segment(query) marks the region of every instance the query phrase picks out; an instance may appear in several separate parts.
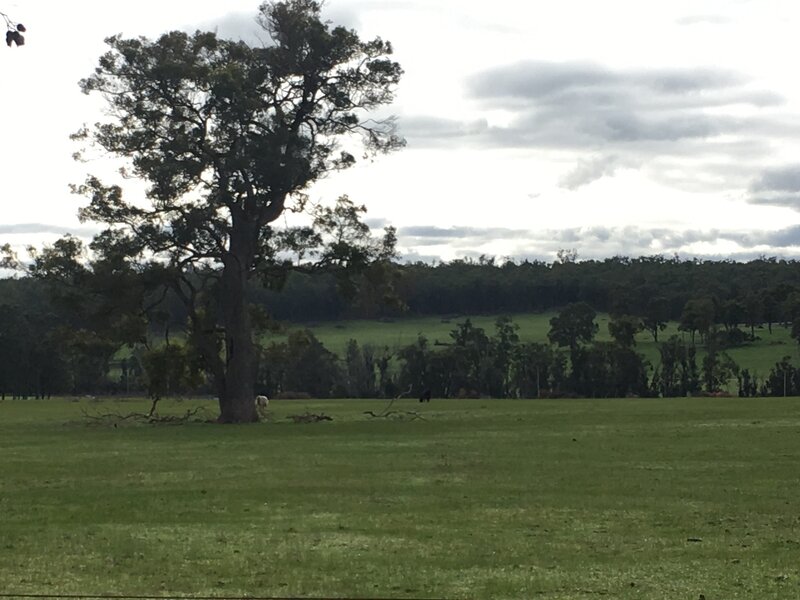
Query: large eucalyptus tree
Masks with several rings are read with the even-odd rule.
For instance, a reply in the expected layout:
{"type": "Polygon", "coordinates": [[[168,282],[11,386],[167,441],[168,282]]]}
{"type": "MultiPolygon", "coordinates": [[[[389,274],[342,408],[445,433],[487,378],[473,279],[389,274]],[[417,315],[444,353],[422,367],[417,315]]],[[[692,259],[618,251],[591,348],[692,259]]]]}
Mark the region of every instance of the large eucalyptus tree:
{"type": "MultiPolygon", "coordinates": [[[[262,45],[222,39],[209,32],[170,32],[155,40],[112,37],[93,75],[79,82],[85,94],[100,93],[107,102],[109,119],[80,131],[75,137],[127,161],[127,175],[147,182],[146,197],[128,201],[118,185],[106,185],[92,175],[77,189],[91,200],[81,211],[81,219],[104,222],[109,227],[93,240],[96,253],[160,265],[169,276],[174,292],[185,301],[190,318],[188,337],[214,381],[219,398],[221,422],[246,422],[258,419],[254,407],[255,355],[251,317],[246,299],[247,280],[275,268],[279,240],[298,236],[282,236],[271,225],[287,210],[304,206],[306,186],[330,172],[352,166],[358,156],[393,150],[402,146],[392,119],[370,116],[373,110],[390,103],[403,70],[391,58],[392,46],[379,38],[364,42],[355,31],[329,24],[321,18],[321,3],[314,0],[288,0],[261,4],[257,20],[265,32],[262,45]]],[[[334,211],[318,213],[317,225],[333,227],[334,211]]],[[[357,215],[359,209],[346,201],[342,213],[357,215]]],[[[345,252],[333,257],[344,264],[353,257],[345,252]]]]}

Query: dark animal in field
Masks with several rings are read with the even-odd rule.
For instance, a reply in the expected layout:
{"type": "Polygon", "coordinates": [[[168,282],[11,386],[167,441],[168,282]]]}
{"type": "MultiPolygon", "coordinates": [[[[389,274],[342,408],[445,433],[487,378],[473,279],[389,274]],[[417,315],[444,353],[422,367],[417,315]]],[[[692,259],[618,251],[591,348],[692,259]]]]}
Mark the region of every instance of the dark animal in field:
{"type": "Polygon", "coordinates": [[[431,393],[430,389],[425,389],[422,393],[419,400],[421,402],[430,402],[431,397],[431,393]]]}

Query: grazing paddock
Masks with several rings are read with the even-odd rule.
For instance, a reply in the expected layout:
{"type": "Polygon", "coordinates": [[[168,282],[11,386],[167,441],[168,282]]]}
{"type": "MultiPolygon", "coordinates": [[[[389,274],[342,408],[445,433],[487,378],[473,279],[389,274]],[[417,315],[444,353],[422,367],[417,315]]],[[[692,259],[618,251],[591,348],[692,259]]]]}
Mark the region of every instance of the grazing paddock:
{"type": "MultiPolygon", "coordinates": [[[[800,598],[800,399],[746,400],[735,399],[511,401],[469,400],[419,404],[416,398],[396,402],[396,407],[417,412],[424,418],[411,420],[370,419],[364,410],[380,411],[383,401],[276,402],[270,422],[235,427],[208,424],[87,426],[81,411],[143,411],[146,402],[7,401],[0,405],[0,588],[6,593],[250,596],[505,598],[708,598],[800,598]],[[331,415],[331,422],[295,423],[286,417],[309,412],[331,415]]],[[[183,414],[190,403],[162,402],[158,409],[183,414]]]]}
{"type": "MultiPolygon", "coordinates": [[[[312,331],[328,349],[341,356],[345,356],[347,343],[351,339],[356,339],[361,346],[367,344],[379,348],[387,347],[394,349],[415,343],[420,333],[426,336],[431,344],[436,340],[447,342],[451,341],[450,332],[466,319],[467,315],[446,319],[431,317],[399,318],[391,321],[367,320],[336,321],[308,325],[312,331]]],[[[771,368],[786,355],[791,356],[797,364],[798,344],[790,337],[790,328],[775,324],[771,334],[765,326],[756,328],[755,333],[758,340],[726,350],[741,368],[746,368],[761,380],[768,375],[771,368]]],[[[549,322],[556,312],[524,313],[511,315],[513,322],[519,326],[518,333],[522,342],[548,343],[549,322]]],[[[644,355],[655,367],[660,364],[659,350],[649,333],[642,331],[636,335],[636,351],[644,355]]],[[[495,335],[495,321],[499,315],[485,316],[469,316],[475,326],[483,328],[488,335],[495,335]]],[[[595,321],[599,326],[596,341],[611,341],[608,331],[609,314],[599,313],[595,321]]],[[[677,322],[670,322],[665,330],[659,334],[659,342],[666,341],[671,335],[677,335],[689,342],[689,333],[679,331],[677,322]]],[[[698,338],[698,366],[702,365],[702,359],[706,354],[705,348],[698,338]]],[[[270,334],[264,337],[264,341],[283,341],[286,335],[270,334]]]]}

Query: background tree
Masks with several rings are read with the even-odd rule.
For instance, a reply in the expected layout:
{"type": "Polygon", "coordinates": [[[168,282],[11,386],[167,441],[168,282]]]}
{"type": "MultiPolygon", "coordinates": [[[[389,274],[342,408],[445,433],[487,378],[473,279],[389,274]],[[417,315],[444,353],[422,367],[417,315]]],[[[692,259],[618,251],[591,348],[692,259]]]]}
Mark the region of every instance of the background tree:
{"type": "MultiPolygon", "coordinates": [[[[447,349],[447,353],[452,359],[449,366],[452,390],[463,396],[478,396],[482,390],[494,397],[503,397],[503,374],[497,366],[496,357],[497,344],[485,333],[484,329],[473,325],[470,319],[467,319],[449,334],[454,342],[447,349]]],[[[508,338],[513,335],[513,326],[509,323],[500,323],[501,336],[508,338]]]]}
{"type": "Polygon", "coordinates": [[[720,308],[722,323],[728,331],[738,328],[739,324],[747,320],[747,307],[743,301],[736,298],[723,301],[720,308]]]}
{"type": "Polygon", "coordinates": [[[360,346],[355,339],[350,339],[346,346],[344,361],[345,377],[345,390],[348,397],[363,398],[376,397],[375,371],[376,361],[374,348],[369,345],[360,346]]]}
{"type": "Polygon", "coordinates": [[[551,329],[548,334],[549,341],[563,347],[569,347],[572,352],[582,343],[587,343],[591,341],[598,330],[598,326],[594,321],[596,314],[595,310],[585,302],[571,303],[562,309],[559,314],[550,320],[551,329]]]}
{"type": "Polygon", "coordinates": [[[679,329],[690,333],[693,344],[695,340],[695,334],[699,333],[702,340],[706,337],[714,324],[715,318],[715,311],[714,302],[709,298],[693,298],[686,302],[680,318],[679,329]]]}
{"type": "Polygon", "coordinates": [[[542,393],[549,393],[553,390],[558,388],[561,381],[555,381],[553,375],[561,362],[555,358],[553,348],[547,344],[537,343],[525,343],[516,346],[513,355],[511,377],[511,385],[515,396],[528,398],[541,397],[542,393]]]}
{"type": "Polygon", "coordinates": [[[755,341],[756,337],[755,332],[755,327],[761,322],[764,312],[762,297],[754,291],[749,291],[744,297],[743,302],[745,310],[745,321],[750,330],[750,337],[751,341],[755,341]]]}
{"type": "MultiPolygon", "coordinates": [[[[256,274],[268,279],[275,274],[280,241],[270,225],[288,209],[299,210],[305,205],[304,188],[327,173],[352,166],[357,160],[351,151],[358,145],[369,153],[390,151],[404,144],[394,133],[393,120],[370,120],[368,112],[391,102],[402,71],[391,58],[392,46],[379,38],[363,42],[354,31],[329,25],[320,18],[321,3],[314,0],[289,0],[261,4],[258,19],[268,39],[262,47],[221,39],[211,32],[169,32],[157,40],[109,38],[110,51],[101,57],[94,74],[80,82],[83,92],[103,94],[115,119],[78,132],[75,138],[87,140],[109,153],[127,160],[129,173],[149,183],[146,202],[124,200],[121,188],[91,177],[76,190],[90,197],[90,204],[80,212],[81,219],[105,222],[110,227],[96,238],[93,249],[103,256],[129,262],[144,262],[150,257],[170,273],[172,290],[185,304],[190,320],[189,337],[215,383],[222,422],[246,422],[258,419],[253,403],[256,357],[246,293],[248,283],[256,274]]],[[[333,258],[341,266],[373,257],[369,250],[343,253],[340,246],[333,258]]]]}
{"type": "MultiPolygon", "coordinates": [[[[402,364],[399,375],[399,388],[403,390],[409,389],[411,395],[418,396],[426,389],[433,389],[433,376],[431,372],[431,363],[433,359],[433,352],[430,348],[426,337],[420,334],[415,343],[400,348],[397,355],[402,364]]],[[[437,390],[442,396],[441,390],[437,390]]]]}
{"type": "Polygon", "coordinates": [[[493,341],[494,346],[495,364],[497,371],[500,375],[502,383],[502,397],[509,397],[511,394],[511,383],[513,359],[519,344],[518,325],[514,323],[510,317],[506,316],[496,318],[495,325],[496,332],[493,341]]]}
{"type": "Polygon", "coordinates": [[[653,391],[665,397],[682,396],[695,393],[699,390],[700,383],[696,355],[696,347],[692,344],[688,346],[680,337],[673,335],[667,340],[659,344],[660,364],[659,369],[654,376],[653,391]]]}
{"type": "Polygon", "coordinates": [[[325,348],[312,332],[305,330],[297,330],[289,333],[285,342],[273,343],[261,350],[260,355],[258,379],[259,391],[272,396],[290,395],[302,392],[310,397],[325,398],[335,395],[343,396],[345,391],[339,388],[344,379],[335,355],[325,348]]]}
{"type": "Polygon", "coordinates": [[[762,301],[764,312],[763,316],[768,326],[769,333],[772,334],[772,324],[784,318],[784,311],[785,303],[789,296],[796,291],[796,287],[790,284],[784,283],[779,283],[767,289],[762,291],[762,301]]]}
{"type": "Polygon", "coordinates": [[[643,326],[641,320],[635,317],[628,315],[620,315],[612,317],[608,324],[609,333],[616,343],[624,347],[629,348],[635,345],[635,338],[636,334],[643,330],[643,326]]]}
{"type": "Polygon", "coordinates": [[[186,347],[173,344],[166,344],[155,348],[150,349],[144,352],[141,359],[145,378],[145,384],[149,396],[154,400],[158,400],[166,396],[172,396],[192,391],[201,383],[197,367],[190,353],[186,347]]]}
{"type": "Polygon", "coordinates": [[[772,368],[765,380],[761,390],[761,395],[768,396],[795,396],[800,394],[800,369],[795,368],[791,362],[791,357],[786,356],[772,368]]]}
{"type": "Polygon", "coordinates": [[[644,306],[642,314],[642,323],[645,329],[652,335],[654,342],[658,343],[658,333],[665,329],[670,316],[669,311],[669,301],[664,296],[656,296],[658,297],[649,298],[644,306]]]}
{"type": "Polygon", "coordinates": [[[588,304],[584,302],[570,304],[563,308],[558,315],[550,320],[551,329],[548,333],[548,339],[559,346],[569,348],[571,368],[571,380],[570,384],[574,390],[589,388],[589,383],[585,380],[593,375],[589,374],[588,363],[590,356],[580,345],[590,343],[598,330],[598,326],[594,321],[596,314],[595,310],[588,304]]]}

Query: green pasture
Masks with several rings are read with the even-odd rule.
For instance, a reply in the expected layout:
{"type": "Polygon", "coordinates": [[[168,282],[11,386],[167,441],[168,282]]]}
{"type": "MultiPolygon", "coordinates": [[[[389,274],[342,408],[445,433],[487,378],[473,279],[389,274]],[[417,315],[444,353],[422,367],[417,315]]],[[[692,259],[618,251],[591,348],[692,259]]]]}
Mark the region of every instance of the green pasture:
{"type": "MultiPolygon", "coordinates": [[[[308,328],[322,341],[326,348],[343,358],[347,342],[354,338],[361,345],[369,344],[378,348],[387,347],[391,350],[414,343],[421,333],[431,342],[451,342],[450,332],[468,317],[476,326],[484,328],[488,335],[494,335],[497,316],[401,318],[388,320],[356,320],[302,325],[288,324],[286,329],[308,328]]],[[[790,337],[788,328],[780,325],[774,325],[772,334],[766,327],[755,329],[757,340],[738,347],[726,350],[739,366],[762,378],[769,374],[770,369],[785,356],[789,356],[797,362],[799,345],[790,337]]],[[[547,335],[550,329],[550,320],[556,312],[509,315],[519,327],[518,333],[522,342],[548,342],[547,335]]],[[[637,337],[637,349],[656,367],[660,361],[658,347],[648,332],[641,332],[637,337]]],[[[596,319],[599,328],[596,340],[609,340],[608,327],[609,316],[602,312],[596,319]]],[[[661,342],[673,335],[683,336],[688,342],[689,334],[678,330],[677,323],[673,322],[658,337],[661,342]]],[[[698,356],[700,361],[705,351],[698,341],[698,356]]],[[[281,335],[272,339],[284,339],[281,335]]]]}
{"type": "MultiPolygon", "coordinates": [[[[208,423],[176,425],[90,425],[86,415],[145,411],[145,401],[7,401],[0,403],[0,589],[5,594],[89,594],[397,598],[544,598],[751,599],[800,597],[800,399],[693,399],[659,400],[462,401],[396,402],[398,419],[369,418],[364,410],[382,411],[383,401],[273,402],[270,422],[244,426],[220,426],[208,423]],[[332,416],[331,422],[296,424],[286,417],[308,411],[332,416]]],[[[179,413],[202,404],[213,414],[212,402],[163,402],[162,412],[179,413]]]]}
{"type": "MultiPolygon", "coordinates": [[[[402,318],[386,320],[358,320],[313,324],[309,327],[328,349],[343,357],[347,342],[351,339],[356,339],[361,345],[368,344],[378,347],[387,346],[391,349],[409,345],[415,343],[419,335],[424,335],[432,345],[436,341],[448,343],[452,341],[450,334],[459,324],[470,318],[473,324],[484,329],[488,335],[494,335],[497,316],[470,316],[472,317],[430,317],[402,318]]],[[[519,333],[523,341],[546,341],[548,332],[550,328],[549,321],[556,313],[520,314],[512,316],[514,322],[520,326],[519,333]]]]}

